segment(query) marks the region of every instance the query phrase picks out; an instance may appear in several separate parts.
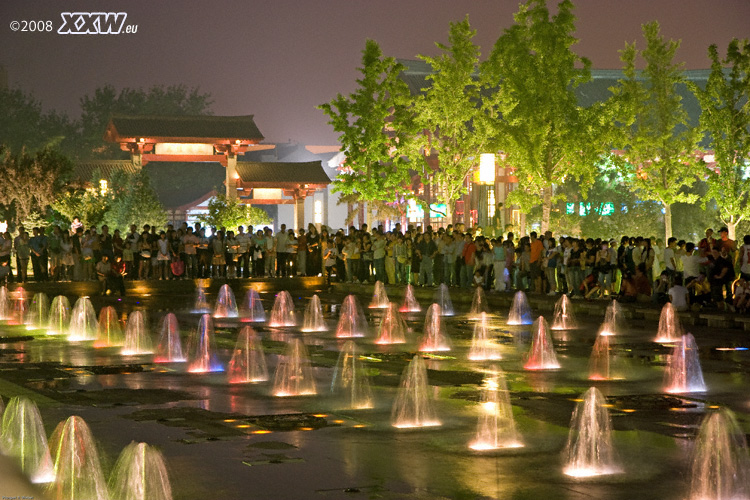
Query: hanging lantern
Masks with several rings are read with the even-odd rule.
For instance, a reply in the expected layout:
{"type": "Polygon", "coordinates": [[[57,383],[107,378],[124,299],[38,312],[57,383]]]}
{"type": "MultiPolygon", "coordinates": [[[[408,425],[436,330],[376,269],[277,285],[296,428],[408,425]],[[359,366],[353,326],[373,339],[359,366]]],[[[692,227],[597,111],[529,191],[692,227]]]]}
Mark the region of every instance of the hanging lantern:
{"type": "Polygon", "coordinates": [[[486,184],[494,184],[496,176],[495,161],[495,154],[489,153],[484,153],[480,155],[479,174],[479,183],[486,184]]]}

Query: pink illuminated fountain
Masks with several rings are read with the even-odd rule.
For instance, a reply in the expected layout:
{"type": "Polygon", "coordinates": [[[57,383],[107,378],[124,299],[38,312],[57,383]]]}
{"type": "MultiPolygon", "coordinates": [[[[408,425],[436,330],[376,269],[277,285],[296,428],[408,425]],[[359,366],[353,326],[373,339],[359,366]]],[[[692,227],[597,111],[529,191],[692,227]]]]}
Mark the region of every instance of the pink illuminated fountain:
{"type": "Polygon", "coordinates": [[[404,370],[401,380],[400,387],[392,408],[391,419],[392,426],[399,428],[408,428],[431,427],[442,425],[436,414],[433,401],[428,394],[428,385],[427,370],[424,362],[419,355],[415,355],[409,364],[404,370]]]}
{"type": "Polygon", "coordinates": [[[70,320],[70,305],[66,296],[58,295],[53,299],[48,316],[48,324],[47,335],[62,335],[66,333],[70,320]]]}
{"type": "Polygon", "coordinates": [[[22,287],[17,287],[12,294],[12,309],[9,321],[10,324],[21,325],[25,324],[26,317],[29,309],[29,301],[27,291],[22,287]]]}
{"type": "Polygon", "coordinates": [[[622,326],[621,324],[623,316],[621,305],[616,300],[612,300],[606,308],[604,320],[601,326],[598,334],[602,336],[612,336],[622,333],[622,326]]]}
{"type": "Polygon", "coordinates": [[[433,303],[437,303],[441,307],[441,311],[443,316],[453,316],[455,313],[448,287],[445,283],[441,283],[435,293],[433,303]]]}
{"type": "Polygon", "coordinates": [[[402,344],[406,342],[407,325],[400,313],[396,304],[391,303],[382,316],[378,330],[378,336],[374,343],[378,344],[402,344]]]}
{"type": "Polygon", "coordinates": [[[378,280],[374,286],[374,290],[372,300],[368,308],[383,309],[387,308],[390,303],[388,297],[384,284],[378,280]]]}
{"type": "Polygon", "coordinates": [[[223,368],[216,357],[214,350],[214,329],[212,317],[208,314],[203,314],[200,319],[197,330],[192,333],[188,345],[189,356],[188,361],[188,372],[195,373],[220,372],[223,368]]]}
{"type": "Polygon", "coordinates": [[[167,313],[161,321],[160,334],[155,354],[154,362],[161,363],[185,362],[186,358],[183,353],[178,321],[174,313],[167,313]]]}
{"type": "Polygon", "coordinates": [[[657,335],[655,342],[660,343],[674,343],[680,341],[684,333],[677,312],[669,301],[663,307],[660,316],[657,335]]]}
{"type": "Polygon", "coordinates": [[[704,392],[707,390],[704,380],[700,363],[698,349],[693,335],[688,333],[682,336],[680,341],[674,346],[672,353],[669,357],[667,363],[664,380],[664,390],[668,393],[687,393],[704,392]]]}
{"type": "Polygon", "coordinates": [[[193,313],[202,314],[212,311],[208,302],[204,288],[199,285],[196,290],[196,295],[192,311],[193,313]]]}
{"type": "Polygon", "coordinates": [[[534,323],[532,327],[532,339],[527,361],[524,365],[524,369],[529,370],[552,370],[560,368],[546,321],[541,315],[534,323]]]}
{"type": "Polygon", "coordinates": [[[278,397],[301,396],[313,395],[317,394],[317,390],[309,357],[306,347],[300,339],[295,338],[288,345],[285,355],[281,357],[276,369],[273,388],[273,394],[278,397]]]}
{"type": "Polygon", "coordinates": [[[283,327],[296,326],[296,319],[292,297],[288,291],[282,291],[277,294],[271,313],[271,316],[269,326],[276,327],[283,327]]]}
{"type": "Polygon", "coordinates": [[[112,499],[142,500],[172,500],[172,490],[163,456],[157,449],[144,443],[131,442],[121,453],[110,475],[110,490],[112,499]]]}
{"type": "Polygon", "coordinates": [[[25,396],[14,396],[9,402],[2,419],[2,431],[0,435],[0,449],[5,455],[14,459],[28,477],[35,483],[48,483],[54,480],[54,470],[46,435],[40,413],[35,403],[25,396]]]}
{"type": "Polygon", "coordinates": [[[579,328],[576,320],[572,304],[569,298],[566,294],[562,294],[562,295],[555,305],[553,321],[551,328],[553,330],[571,330],[579,328]]]}
{"type": "Polygon", "coordinates": [[[425,318],[423,335],[419,342],[419,351],[425,352],[448,351],[452,348],[450,339],[446,333],[439,304],[432,304],[428,310],[425,318]]]}
{"type": "Polygon", "coordinates": [[[606,400],[596,388],[592,387],[582,395],[581,401],[577,405],[571,420],[571,426],[565,452],[565,465],[563,471],[566,475],[577,478],[581,478],[622,473],[622,469],[617,460],[612,440],[612,430],[610,417],[606,405],[606,400]]]}
{"type": "Polygon", "coordinates": [[[509,393],[504,375],[499,368],[494,368],[485,378],[481,389],[480,414],[477,427],[477,431],[474,440],[469,444],[469,448],[476,451],[488,451],[503,448],[518,448],[524,446],[517,431],[510,401],[509,393]]]}
{"type": "Polygon", "coordinates": [[[373,398],[368,377],[359,357],[357,346],[354,341],[350,340],[345,342],[341,350],[333,375],[331,386],[331,394],[343,400],[343,409],[370,409],[374,407],[373,398]]]}
{"type": "Polygon", "coordinates": [[[486,314],[489,313],[487,301],[486,296],[482,287],[476,287],[473,297],[472,302],[469,313],[469,319],[479,319],[482,313],[486,314]]]}
{"type": "Polygon", "coordinates": [[[499,346],[491,337],[489,333],[488,324],[487,313],[480,313],[478,320],[474,325],[471,347],[468,355],[468,359],[473,361],[494,360],[499,360],[501,357],[499,346]]]}
{"type": "Polygon", "coordinates": [[[266,318],[264,307],[257,290],[251,287],[246,293],[244,302],[244,306],[241,312],[241,314],[243,321],[250,322],[264,322],[266,318]]]}
{"type": "Polygon", "coordinates": [[[234,293],[230,286],[226,284],[221,286],[213,314],[214,318],[238,318],[238,310],[235,298],[234,293]]]}
{"type": "Polygon", "coordinates": [[[116,310],[111,306],[105,306],[100,311],[97,329],[97,336],[94,345],[95,348],[118,347],[123,346],[125,341],[116,310]]]}
{"type": "Polygon", "coordinates": [[[125,330],[125,340],[121,354],[126,356],[133,355],[153,354],[153,346],[144,311],[137,310],[130,313],[125,330]]]}
{"type": "Polygon", "coordinates": [[[363,337],[367,334],[368,326],[367,320],[361,307],[355,295],[350,294],[345,299],[342,305],[339,319],[336,330],[336,338],[342,338],[363,337]]]}
{"type": "Polygon", "coordinates": [[[599,381],[608,380],[612,380],[610,366],[611,362],[610,341],[611,336],[605,335],[598,335],[593,348],[589,364],[589,379],[599,381]]]}
{"type": "Polygon", "coordinates": [[[0,286],[0,321],[8,321],[11,317],[12,306],[11,305],[10,298],[8,290],[6,286],[0,286]]]}
{"type": "Polygon", "coordinates": [[[75,304],[71,313],[70,322],[68,329],[68,340],[74,342],[95,340],[97,336],[97,332],[98,328],[96,316],[94,309],[89,297],[83,296],[78,299],[75,304]]]}
{"type": "Polygon", "coordinates": [[[533,320],[532,319],[531,312],[526,295],[523,291],[519,291],[514,295],[514,299],[510,309],[507,324],[510,325],[525,325],[532,324],[533,320]]]}
{"type": "Polygon", "coordinates": [[[257,383],[267,381],[269,377],[261,339],[251,327],[247,326],[240,331],[228,368],[228,380],[230,384],[247,383],[257,383]]]}
{"type": "Polygon", "coordinates": [[[402,305],[399,309],[400,312],[405,313],[409,313],[420,312],[421,308],[415,297],[414,292],[413,286],[408,283],[405,289],[404,301],[402,305]]]}
{"type": "Polygon", "coordinates": [[[321,303],[317,294],[314,294],[309,301],[304,314],[302,330],[304,332],[320,332],[327,331],[328,327],[323,316],[321,303]]]}
{"type": "Polygon", "coordinates": [[[55,430],[50,440],[50,448],[51,454],[54,459],[55,480],[47,489],[47,498],[54,500],[86,499],[105,500],[109,498],[107,486],[102,470],[96,444],[88,426],[80,416],[71,416],[65,421],[60,423],[55,430]]]}

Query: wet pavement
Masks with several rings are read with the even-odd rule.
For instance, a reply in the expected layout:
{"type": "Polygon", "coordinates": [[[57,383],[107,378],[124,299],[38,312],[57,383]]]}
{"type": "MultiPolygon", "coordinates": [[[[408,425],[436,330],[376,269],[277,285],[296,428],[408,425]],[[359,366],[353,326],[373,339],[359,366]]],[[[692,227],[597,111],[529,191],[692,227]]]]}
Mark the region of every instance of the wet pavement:
{"type": "MultiPolygon", "coordinates": [[[[750,350],[750,334],[739,329],[684,326],[696,337],[708,392],[677,395],[664,394],[663,378],[669,348],[655,343],[657,321],[629,316],[624,330],[612,339],[612,372],[618,380],[588,381],[589,358],[603,314],[593,305],[585,304],[593,313],[579,315],[581,329],[552,333],[561,370],[532,372],[522,368],[529,347],[531,326],[507,326],[509,296],[490,299],[490,333],[500,346],[501,360],[492,363],[467,361],[474,323],[466,316],[471,298],[452,291],[457,314],[445,320],[454,348],[449,352],[425,356],[430,387],[442,426],[401,431],[391,426],[391,409],[403,370],[417,350],[416,339],[422,335],[425,312],[404,315],[411,330],[405,345],[381,346],[372,342],[382,311],[366,309],[373,287],[357,287],[359,303],[365,307],[371,334],[356,341],[371,382],[375,404],[372,410],[346,410],[329,390],[342,341],[334,336],[339,306],[350,289],[339,288],[320,293],[329,332],[301,333],[299,327],[272,328],[263,323],[252,325],[262,337],[271,382],[256,384],[228,384],[226,372],[188,374],[184,363],[154,364],[152,355],[122,356],[116,348],[94,349],[90,342],[69,343],[63,338],[5,323],[0,326],[0,394],[7,405],[10,396],[25,395],[37,402],[49,435],[58,423],[73,414],[86,420],[101,448],[105,472],[109,472],[122,449],[133,440],[158,446],[166,460],[175,499],[356,499],[360,498],[431,499],[499,498],[504,499],[632,499],[681,499],[689,496],[691,446],[702,417],[716,407],[727,406],[735,412],[746,432],[750,429],[750,350]],[[593,385],[606,395],[615,431],[614,440],[625,473],[593,479],[571,479],[562,473],[563,452],[576,399],[593,385]],[[505,371],[516,423],[526,447],[490,452],[473,452],[467,447],[476,432],[481,382],[493,364],[505,371]],[[271,394],[272,376],[289,340],[301,337],[310,353],[318,395],[280,398],[271,394]]],[[[167,311],[177,314],[185,349],[186,340],[197,327],[199,315],[191,312],[193,287],[168,291],[150,290],[146,297],[134,294],[122,301],[110,297],[93,299],[97,313],[103,305],[113,305],[123,318],[134,309],[147,310],[155,344],[159,320],[167,311]]],[[[226,368],[242,322],[228,319],[216,321],[216,355],[226,368]]],[[[0,497],[27,494],[29,486],[11,486],[7,460],[0,459],[0,497]]],[[[292,293],[300,323],[307,301],[315,289],[292,293]]],[[[551,319],[553,299],[532,300],[532,310],[551,319]]],[[[268,314],[273,301],[272,290],[260,293],[268,314]]],[[[430,303],[425,291],[417,291],[424,312],[430,303]]],[[[404,290],[389,287],[389,293],[400,301],[404,290]]]]}

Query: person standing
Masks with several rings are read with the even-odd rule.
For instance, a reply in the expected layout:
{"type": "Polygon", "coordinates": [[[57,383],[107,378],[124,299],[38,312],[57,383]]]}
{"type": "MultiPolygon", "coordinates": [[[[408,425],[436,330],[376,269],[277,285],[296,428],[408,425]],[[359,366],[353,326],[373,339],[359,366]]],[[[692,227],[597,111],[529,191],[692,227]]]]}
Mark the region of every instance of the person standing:
{"type": "Polygon", "coordinates": [[[28,265],[31,254],[30,239],[28,234],[21,225],[19,235],[14,240],[14,248],[16,257],[17,277],[18,283],[24,283],[28,281],[28,265]]]}
{"type": "Polygon", "coordinates": [[[276,256],[277,266],[276,275],[280,277],[286,277],[288,269],[287,264],[287,246],[288,236],[285,223],[280,225],[280,231],[275,235],[276,243],[276,256]]]}

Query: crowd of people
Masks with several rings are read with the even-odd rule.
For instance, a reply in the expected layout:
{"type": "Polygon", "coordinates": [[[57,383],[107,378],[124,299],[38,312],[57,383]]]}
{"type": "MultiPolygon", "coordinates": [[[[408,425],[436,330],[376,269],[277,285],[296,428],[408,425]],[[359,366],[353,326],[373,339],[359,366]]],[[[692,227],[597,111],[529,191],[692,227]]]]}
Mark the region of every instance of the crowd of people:
{"type": "Polygon", "coordinates": [[[282,224],[277,233],[268,227],[256,230],[251,226],[208,230],[199,223],[159,229],[146,225],[140,230],[133,224],[125,234],[106,226],[85,228],[76,218],[69,229],[35,227],[30,235],[24,227],[19,227],[17,236],[0,233],[0,281],[27,282],[31,266],[34,281],[102,281],[103,289],[124,292],[124,280],[222,278],[264,278],[325,275],[328,281],[363,283],[379,280],[387,284],[410,284],[421,286],[483,287],[494,292],[521,290],[532,293],[565,294],[590,300],[613,297],[625,302],[672,302],[677,309],[712,307],[745,312],[750,306],[750,236],[745,236],[741,247],[728,237],[727,228],[721,228],[717,239],[710,228],[698,243],[669,238],[666,244],[655,238],[623,236],[619,241],[603,239],[564,237],[557,239],[549,231],[539,237],[535,231],[517,240],[512,232],[494,237],[482,235],[481,228],[464,229],[463,223],[438,229],[396,225],[391,231],[365,226],[332,232],[311,224],[297,231],[282,224]],[[11,263],[15,255],[15,275],[11,263]]]}

